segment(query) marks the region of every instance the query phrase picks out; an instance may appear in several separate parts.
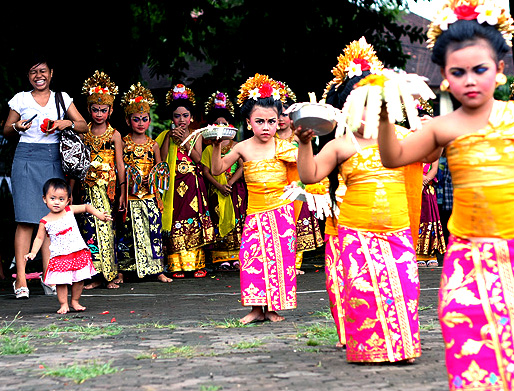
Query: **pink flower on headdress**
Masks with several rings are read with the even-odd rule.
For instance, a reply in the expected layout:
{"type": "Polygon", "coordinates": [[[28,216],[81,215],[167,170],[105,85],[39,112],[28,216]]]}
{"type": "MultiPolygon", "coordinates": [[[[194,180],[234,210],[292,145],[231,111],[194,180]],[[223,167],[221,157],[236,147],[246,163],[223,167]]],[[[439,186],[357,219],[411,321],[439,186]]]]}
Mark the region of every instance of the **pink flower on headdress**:
{"type": "Polygon", "coordinates": [[[474,6],[463,4],[454,9],[454,12],[457,17],[458,20],[475,20],[479,14],[474,6]]]}
{"type": "Polygon", "coordinates": [[[226,97],[224,93],[222,92],[217,93],[214,100],[214,108],[223,109],[227,108],[226,107],[226,97]]]}
{"type": "Polygon", "coordinates": [[[182,84],[178,84],[174,87],[173,92],[173,99],[188,99],[188,95],[186,91],[186,87],[182,84]]]}
{"type": "Polygon", "coordinates": [[[371,66],[369,62],[365,59],[363,59],[357,58],[353,60],[353,63],[358,64],[361,66],[361,70],[362,72],[367,71],[371,69],[371,66]]]}

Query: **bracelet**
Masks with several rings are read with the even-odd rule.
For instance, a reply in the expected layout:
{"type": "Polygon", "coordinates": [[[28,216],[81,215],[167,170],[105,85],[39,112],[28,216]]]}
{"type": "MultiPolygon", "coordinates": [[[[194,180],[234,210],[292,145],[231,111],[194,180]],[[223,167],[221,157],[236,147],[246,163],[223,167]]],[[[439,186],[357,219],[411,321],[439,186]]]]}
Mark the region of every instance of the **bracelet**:
{"type": "Polygon", "coordinates": [[[20,132],[16,127],[16,125],[14,121],[12,124],[13,129],[19,134],[21,134],[21,130],[20,132]]]}
{"type": "Polygon", "coordinates": [[[124,182],[119,183],[119,187],[120,186],[124,184],[126,184],[126,181],[122,181],[124,182]]]}

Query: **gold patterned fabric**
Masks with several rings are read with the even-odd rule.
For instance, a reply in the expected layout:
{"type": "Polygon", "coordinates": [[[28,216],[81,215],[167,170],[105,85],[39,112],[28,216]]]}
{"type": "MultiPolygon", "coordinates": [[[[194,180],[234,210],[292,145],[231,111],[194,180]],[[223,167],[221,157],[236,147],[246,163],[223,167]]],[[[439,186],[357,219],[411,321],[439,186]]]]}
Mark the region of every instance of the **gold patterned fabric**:
{"type": "Polygon", "coordinates": [[[149,275],[162,273],[163,269],[162,228],[161,214],[156,201],[155,195],[151,193],[147,183],[148,175],[155,164],[155,158],[153,150],[154,141],[147,136],[145,144],[137,144],[133,142],[130,134],[123,138],[125,143],[124,154],[124,161],[127,168],[131,167],[139,172],[143,181],[135,192],[131,192],[130,185],[128,190],[127,213],[124,221],[120,222],[120,236],[118,244],[118,263],[120,271],[136,271],[139,278],[149,275]]]}
{"type": "Polygon", "coordinates": [[[458,137],[447,148],[447,157],[454,187],[453,210],[448,226],[449,231],[457,237],[494,237],[506,239],[514,238],[514,102],[505,102],[495,101],[487,127],[476,132],[458,137]]]}
{"type": "Polygon", "coordinates": [[[287,141],[279,139],[275,139],[275,156],[271,159],[264,159],[256,161],[248,161],[244,162],[244,175],[248,191],[248,204],[247,215],[272,209],[288,204],[291,201],[279,199],[283,193],[284,187],[288,185],[287,172],[289,164],[296,165],[297,148],[287,141]]]}

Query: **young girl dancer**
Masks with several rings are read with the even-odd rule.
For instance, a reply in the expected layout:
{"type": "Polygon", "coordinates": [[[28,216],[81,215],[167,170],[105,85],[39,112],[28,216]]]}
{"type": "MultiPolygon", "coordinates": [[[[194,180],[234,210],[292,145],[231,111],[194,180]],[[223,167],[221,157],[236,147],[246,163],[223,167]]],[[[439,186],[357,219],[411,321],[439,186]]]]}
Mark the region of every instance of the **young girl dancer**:
{"type": "Polygon", "coordinates": [[[51,178],[45,182],[43,189],[43,200],[50,211],[40,222],[38,232],[30,252],[25,255],[25,260],[33,259],[41,247],[47,233],[50,239],[50,257],[49,264],[44,277],[44,283],[48,285],[55,283],[60,307],[57,313],[66,314],[70,310],[68,302],[68,285],[71,285],[71,307],[77,311],[83,311],[87,308],[79,304],[79,300],[83,289],[83,281],[96,273],[91,260],[91,254],[79,231],[74,215],[78,213],[88,213],[92,214],[101,221],[112,221],[111,216],[107,212],[102,212],[90,205],[69,205],[70,187],[62,178],[51,178]]]}
{"type": "MultiPolygon", "coordinates": [[[[211,257],[215,270],[239,270],[239,253],[247,206],[247,193],[243,175],[243,161],[239,160],[225,172],[220,175],[213,176],[210,170],[213,150],[212,145],[207,145],[203,151],[201,160],[203,173],[208,190],[208,198],[210,214],[216,236],[215,242],[206,246],[206,250],[210,250],[211,257]]],[[[232,126],[234,115],[234,105],[224,92],[217,91],[210,96],[205,105],[205,114],[207,123],[211,125],[217,125],[232,126]]],[[[221,145],[223,157],[238,143],[234,140],[223,140],[221,145]]]]}
{"type": "Polygon", "coordinates": [[[278,117],[282,108],[281,98],[283,94],[279,84],[265,75],[256,74],[241,86],[238,102],[241,106],[241,112],[249,129],[253,130],[253,137],[235,145],[229,153],[222,158],[220,142],[214,144],[211,171],[214,175],[219,175],[241,158],[244,163],[244,175],[248,190],[248,208],[239,256],[240,266],[242,306],[252,306],[251,312],[240,320],[243,323],[266,320],[277,321],[285,320],[275,311],[296,308],[296,280],[295,263],[296,235],[293,206],[291,201],[279,199],[288,183],[287,178],[287,166],[291,164],[296,168],[296,148],[291,144],[274,137],[277,127],[278,117]]]}
{"type": "MultiPolygon", "coordinates": [[[[150,105],[154,105],[154,98],[150,91],[139,83],[136,85],[132,85],[122,100],[127,124],[130,128],[129,134],[123,138],[124,146],[123,153],[127,176],[127,208],[125,218],[121,228],[118,246],[118,263],[120,271],[136,271],[139,279],[149,275],[157,275],[158,280],[165,283],[173,281],[163,273],[163,261],[161,212],[162,204],[157,181],[162,189],[169,178],[169,171],[166,163],[161,163],[159,145],[146,134],[151,121],[150,114],[150,105]]],[[[119,273],[118,282],[123,283],[123,274],[119,273]]]]}
{"type": "Polygon", "coordinates": [[[202,137],[200,136],[193,147],[190,142],[180,146],[191,133],[190,125],[193,121],[192,113],[195,102],[194,93],[187,87],[182,84],[177,84],[167,93],[166,100],[167,108],[172,117],[174,128],[161,133],[156,140],[161,147],[161,155],[170,167],[170,185],[163,198],[164,205],[163,218],[163,230],[169,270],[174,273],[174,278],[184,278],[187,272],[192,273],[194,277],[199,278],[205,277],[207,273],[205,269],[205,255],[202,247],[214,240],[214,232],[207,205],[207,193],[200,167],[200,163],[202,152],[202,137]]]}
{"type": "MultiPolygon", "coordinates": [[[[126,200],[126,192],[125,169],[123,158],[123,146],[120,133],[112,127],[108,121],[113,111],[113,103],[119,89],[104,72],[95,71],[94,75],[85,81],[82,92],[87,95],[88,110],[92,120],[88,126],[89,130],[84,136],[84,143],[90,148],[92,165],[82,184],[81,191],[83,202],[105,211],[110,214],[114,206],[117,178],[121,188],[119,200],[119,209],[124,211],[126,200]]],[[[83,215],[78,221],[83,236],[91,252],[94,266],[98,273],[84,289],[92,289],[104,284],[107,288],[111,289],[120,287],[112,281],[117,277],[117,266],[115,252],[115,230],[111,221],[103,222],[90,215],[83,215]]]]}
{"type": "MultiPolygon", "coordinates": [[[[338,231],[341,250],[340,256],[343,263],[344,291],[342,302],[344,314],[347,351],[347,360],[351,362],[410,362],[421,354],[418,313],[419,285],[415,253],[411,233],[411,220],[408,213],[407,174],[404,169],[390,170],[381,165],[376,139],[363,139],[363,125],[352,142],[345,137],[329,141],[314,158],[311,143],[313,131],[298,128],[296,132],[300,140],[298,160],[298,169],[302,183],[317,183],[329,175],[332,200],[336,202],[334,193],[339,184],[336,176],[330,175],[337,167],[347,188],[338,219],[338,231]]],[[[333,71],[336,77],[329,85],[326,102],[341,108],[357,82],[382,65],[371,46],[362,38],[346,47],[337,67],[333,71]],[[361,73],[350,73],[348,69],[355,69],[357,64],[361,73]]],[[[419,199],[421,192],[421,175],[419,175],[417,193],[419,199]]],[[[402,127],[402,137],[410,132],[402,127]]],[[[419,225],[419,219],[414,225],[417,231],[419,225]]]]}
{"type": "Polygon", "coordinates": [[[401,166],[425,157],[429,161],[434,161],[445,146],[454,188],[453,212],[449,222],[449,246],[444,261],[439,298],[439,315],[446,348],[446,363],[451,390],[510,390],[514,388],[514,342],[513,338],[514,316],[514,272],[513,268],[514,238],[514,102],[494,101],[493,94],[496,86],[506,82],[502,57],[511,50],[509,46],[514,29],[512,19],[504,9],[497,8],[493,2],[473,1],[447,2],[427,31],[433,60],[440,67],[444,79],[440,87],[449,91],[462,105],[448,115],[435,118],[423,124],[423,128],[401,142],[396,139],[394,128],[387,123],[387,115],[383,109],[378,140],[383,164],[390,167],[401,166]]]}

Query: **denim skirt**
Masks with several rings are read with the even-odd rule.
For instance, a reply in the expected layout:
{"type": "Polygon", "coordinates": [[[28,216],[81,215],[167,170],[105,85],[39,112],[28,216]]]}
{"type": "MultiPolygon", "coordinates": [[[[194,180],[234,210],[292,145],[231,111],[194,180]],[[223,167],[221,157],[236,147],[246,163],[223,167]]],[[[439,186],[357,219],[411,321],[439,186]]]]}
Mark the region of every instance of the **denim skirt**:
{"type": "Polygon", "coordinates": [[[11,177],[13,198],[15,217],[15,222],[22,223],[38,224],[41,218],[47,215],[49,211],[42,199],[43,193],[43,186],[46,181],[51,178],[65,178],[62,169],[58,143],[47,144],[39,143],[25,143],[19,142],[13,160],[11,177]]]}

